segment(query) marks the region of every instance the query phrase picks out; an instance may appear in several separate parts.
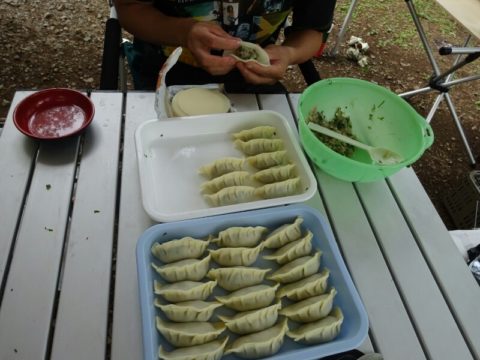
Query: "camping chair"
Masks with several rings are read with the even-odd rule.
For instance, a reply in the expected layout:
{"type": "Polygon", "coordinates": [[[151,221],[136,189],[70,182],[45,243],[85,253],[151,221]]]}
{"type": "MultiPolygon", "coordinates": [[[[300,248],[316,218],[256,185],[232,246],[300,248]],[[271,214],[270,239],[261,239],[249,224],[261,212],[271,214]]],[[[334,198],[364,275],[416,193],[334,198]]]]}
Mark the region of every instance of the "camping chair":
{"type": "MultiPolygon", "coordinates": [[[[117,14],[112,0],[109,0],[110,12],[110,16],[106,23],[102,61],[100,84],[100,90],[115,90],[119,89],[119,82],[121,91],[126,91],[126,74],[124,64],[125,60],[125,56],[122,50],[122,29],[117,17],[117,14]]],[[[307,84],[310,85],[320,80],[321,78],[312,61],[308,61],[299,65],[300,70],[307,84]]]]}
{"type": "Polygon", "coordinates": [[[426,35],[415,8],[413,0],[405,0],[421,40],[423,46],[433,70],[433,74],[427,87],[400,94],[401,97],[408,98],[415,95],[437,90],[439,94],[433,104],[431,109],[426,118],[427,122],[431,121],[441,102],[445,99],[467,153],[471,165],[475,165],[476,161],[464,132],[453,102],[448,92],[455,85],[480,79],[480,75],[473,75],[458,79],[453,79],[455,71],[472,62],[480,57],[480,47],[467,47],[473,35],[480,39],[480,2],[477,0],[435,0],[444,8],[463,26],[471,33],[467,38],[462,47],[443,46],[439,50],[440,55],[457,55],[451,67],[442,73],[434,57],[428,42],[426,35]]]}
{"type": "MultiPolygon", "coordinates": [[[[469,76],[459,79],[454,79],[454,73],[459,69],[480,57],[480,47],[467,47],[471,39],[472,35],[480,39],[480,0],[434,0],[440,5],[448,11],[453,18],[471,33],[467,38],[464,45],[460,47],[444,46],[439,49],[439,54],[443,56],[448,55],[457,55],[451,67],[442,73],[433,55],[432,49],[429,45],[426,35],[415,8],[413,0],[405,0],[406,3],[419,35],[423,46],[433,70],[433,74],[427,86],[421,89],[406,92],[398,95],[404,98],[433,91],[438,91],[439,93],[428,114],[426,120],[430,123],[441,102],[445,99],[467,153],[471,165],[475,165],[476,161],[465,135],[451,97],[448,92],[452,88],[456,85],[480,79],[480,75],[475,75],[469,76]]],[[[332,56],[336,55],[352,16],[353,11],[359,0],[351,0],[350,6],[345,17],[334,46],[330,53],[332,56]]]]}

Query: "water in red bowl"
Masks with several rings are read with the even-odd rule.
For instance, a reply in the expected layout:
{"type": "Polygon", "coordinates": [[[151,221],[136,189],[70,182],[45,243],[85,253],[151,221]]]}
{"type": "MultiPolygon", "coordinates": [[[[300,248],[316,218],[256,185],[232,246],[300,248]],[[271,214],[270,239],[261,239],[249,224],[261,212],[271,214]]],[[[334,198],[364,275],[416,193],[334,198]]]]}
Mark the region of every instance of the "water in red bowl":
{"type": "Polygon", "coordinates": [[[37,91],[20,102],[15,109],[13,117],[15,125],[22,133],[33,138],[45,140],[52,139],[59,139],[74,135],[79,133],[89,125],[93,118],[94,112],[94,108],[93,104],[89,98],[83,94],[75,90],[60,88],[37,91]]]}

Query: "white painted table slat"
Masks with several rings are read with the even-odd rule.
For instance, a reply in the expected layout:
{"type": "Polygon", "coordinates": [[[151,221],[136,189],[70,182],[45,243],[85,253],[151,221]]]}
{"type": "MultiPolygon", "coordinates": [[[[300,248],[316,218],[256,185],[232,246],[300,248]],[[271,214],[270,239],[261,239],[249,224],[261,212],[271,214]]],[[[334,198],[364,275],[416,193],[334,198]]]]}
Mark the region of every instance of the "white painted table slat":
{"type": "Polygon", "coordinates": [[[2,226],[0,226],[0,284],[3,284],[4,276],[6,269],[9,255],[11,250],[20,213],[22,210],[24,195],[28,184],[31,167],[33,163],[32,159],[38,147],[38,143],[25,139],[25,136],[16,129],[12,120],[14,109],[19,102],[29,94],[28,92],[17,92],[12,102],[2,134],[0,145],[0,154],[8,154],[8,156],[0,156],[0,169],[2,173],[0,177],[0,189],[1,193],[0,210],[0,215],[2,219],[2,226]]]}
{"type": "Polygon", "coordinates": [[[457,249],[444,225],[411,167],[394,175],[389,179],[398,203],[415,235],[418,245],[424,254],[425,260],[430,268],[443,295],[456,319],[457,323],[476,358],[480,360],[480,312],[478,307],[480,296],[480,289],[457,249]]]}
{"type": "MultiPolygon", "coordinates": [[[[46,354],[56,296],[69,210],[78,148],[78,138],[71,138],[59,144],[41,143],[24,211],[15,245],[12,261],[0,310],[0,359],[12,359],[16,356],[25,359],[34,359],[46,354]]],[[[2,139],[8,135],[3,133],[2,139]]]]}
{"type": "Polygon", "coordinates": [[[359,196],[383,254],[392,274],[395,279],[397,288],[401,294],[410,317],[415,319],[414,326],[430,357],[437,359],[451,359],[455,358],[470,359],[471,355],[459,330],[443,298],[406,222],[385,181],[381,182],[358,184],[357,188],[359,196]]]}
{"type": "Polygon", "coordinates": [[[152,221],[145,212],[142,206],[134,139],[135,130],[140,123],[157,117],[154,111],[154,97],[152,93],[133,92],[127,95],[125,113],[126,111],[120,201],[120,210],[118,228],[117,257],[113,322],[112,347],[111,354],[112,360],[123,359],[143,359],[142,340],[142,332],[137,278],[136,259],[135,252],[137,241],[145,229],[153,225],[152,221]]]}
{"type": "Polygon", "coordinates": [[[51,359],[65,360],[65,354],[69,353],[69,359],[101,359],[105,357],[107,337],[108,318],[109,294],[113,240],[116,205],[118,163],[120,142],[122,95],[118,93],[96,93],[91,96],[95,106],[95,116],[91,125],[85,133],[81,156],[81,161],[75,194],[75,200],[65,256],[65,263],[61,286],[61,295],[59,303],[51,359]]]}
{"type": "MultiPolygon", "coordinates": [[[[56,143],[31,141],[16,130],[12,121],[13,109],[29,92],[19,92],[15,95],[0,141],[0,276],[2,283],[0,294],[0,360],[56,359],[87,359],[138,360],[143,358],[142,337],[135,250],[140,235],[154,223],[143,210],[134,137],[137,125],[156,117],[153,92],[137,92],[94,92],[91,97],[96,107],[95,120],[84,135],[56,143]]],[[[344,259],[367,310],[370,324],[369,336],[359,348],[364,352],[381,352],[386,360],[421,359],[435,360],[452,359],[480,359],[480,290],[412,169],[405,169],[385,181],[353,184],[335,179],[314,167],[319,189],[306,204],[322,212],[331,226],[344,259]]],[[[271,110],[281,113],[295,130],[298,94],[229,94],[236,111],[271,110]]]]}

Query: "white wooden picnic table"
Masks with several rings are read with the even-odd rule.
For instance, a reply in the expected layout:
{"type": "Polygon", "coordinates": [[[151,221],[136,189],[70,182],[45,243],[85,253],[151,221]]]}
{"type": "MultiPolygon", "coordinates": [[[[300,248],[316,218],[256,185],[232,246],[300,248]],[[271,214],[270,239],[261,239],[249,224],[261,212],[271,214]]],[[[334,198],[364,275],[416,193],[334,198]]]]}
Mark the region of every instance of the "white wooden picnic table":
{"type": "MultiPolygon", "coordinates": [[[[33,141],[17,131],[12,121],[13,108],[30,92],[16,92],[0,141],[0,359],[56,359],[142,359],[142,339],[135,253],[136,243],[142,232],[154,224],[142,208],[133,132],[139,124],[155,117],[153,92],[93,92],[91,96],[96,108],[95,119],[82,136],[55,143],[33,141]]],[[[315,168],[319,191],[307,204],[324,212],[331,226],[348,268],[367,310],[370,324],[369,336],[360,349],[365,352],[379,351],[386,359],[480,359],[480,290],[413,170],[408,168],[384,181],[372,183],[350,183],[335,179],[315,168]]],[[[239,94],[230,96],[237,110],[271,109],[281,113],[295,126],[295,111],[298,95],[272,95],[239,94]]]]}

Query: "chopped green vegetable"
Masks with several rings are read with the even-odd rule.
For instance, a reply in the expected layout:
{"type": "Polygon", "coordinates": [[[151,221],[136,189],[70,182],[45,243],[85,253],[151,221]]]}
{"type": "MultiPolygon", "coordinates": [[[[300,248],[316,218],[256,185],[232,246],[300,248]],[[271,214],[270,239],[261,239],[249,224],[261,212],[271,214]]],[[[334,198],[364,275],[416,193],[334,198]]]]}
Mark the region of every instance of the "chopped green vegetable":
{"type": "Polygon", "coordinates": [[[51,189],[51,185],[50,184],[46,184],[46,190],[50,190],[51,189]]]}
{"type": "MultiPolygon", "coordinates": [[[[318,112],[316,106],[310,111],[307,122],[312,122],[328,128],[334,131],[354,139],[356,139],[352,132],[352,124],[349,116],[344,113],[339,106],[336,110],[333,119],[327,120],[323,111],[318,112]]],[[[355,149],[353,146],[333,138],[317,133],[315,133],[318,139],[333,150],[343,155],[348,157],[352,155],[355,149]]]]}
{"type": "Polygon", "coordinates": [[[243,60],[255,60],[257,59],[257,55],[256,50],[242,45],[234,51],[234,54],[243,60]]]}

